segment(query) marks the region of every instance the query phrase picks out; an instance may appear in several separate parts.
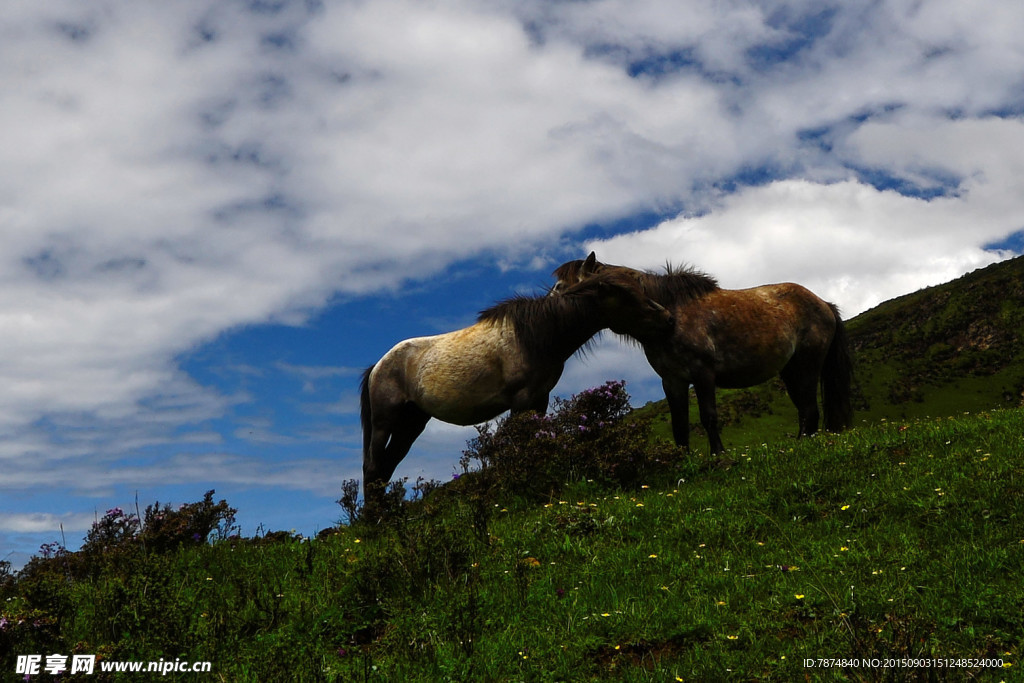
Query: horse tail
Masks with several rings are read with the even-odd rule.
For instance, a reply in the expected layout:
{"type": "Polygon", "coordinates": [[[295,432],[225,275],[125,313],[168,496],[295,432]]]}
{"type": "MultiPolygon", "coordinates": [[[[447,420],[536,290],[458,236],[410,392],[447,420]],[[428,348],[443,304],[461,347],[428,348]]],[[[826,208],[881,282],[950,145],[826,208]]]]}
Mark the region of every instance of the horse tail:
{"type": "Polygon", "coordinates": [[[822,385],[825,428],[836,433],[853,425],[853,411],[851,402],[852,388],[853,364],[849,338],[837,306],[829,304],[835,318],[836,327],[834,336],[826,355],[821,381],[822,385]]]}
{"type": "Polygon", "coordinates": [[[360,414],[363,436],[363,449],[364,465],[370,456],[370,446],[372,434],[372,417],[369,382],[370,376],[375,366],[376,365],[372,365],[364,371],[360,384],[360,414]]]}

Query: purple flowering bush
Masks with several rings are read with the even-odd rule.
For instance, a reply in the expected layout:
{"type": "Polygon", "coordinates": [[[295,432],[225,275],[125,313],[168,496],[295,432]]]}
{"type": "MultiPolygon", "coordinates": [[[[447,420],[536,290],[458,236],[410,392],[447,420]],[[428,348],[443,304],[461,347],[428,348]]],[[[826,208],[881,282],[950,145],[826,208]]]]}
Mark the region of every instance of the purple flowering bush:
{"type": "Polygon", "coordinates": [[[493,426],[489,424],[477,428],[478,436],[470,441],[460,461],[466,473],[476,470],[483,486],[499,497],[522,497],[536,499],[554,497],[568,483],[581,480],[593,480],[623,488],[637,488],[649,477],[670,467],[675,460],[674,449],[666,444],[651,442],[647,423],[631,415],[629,396],[622,381],[610,381],[565,399],[555,398],[550,414],[525,413],[510,415],[493,426]]]}

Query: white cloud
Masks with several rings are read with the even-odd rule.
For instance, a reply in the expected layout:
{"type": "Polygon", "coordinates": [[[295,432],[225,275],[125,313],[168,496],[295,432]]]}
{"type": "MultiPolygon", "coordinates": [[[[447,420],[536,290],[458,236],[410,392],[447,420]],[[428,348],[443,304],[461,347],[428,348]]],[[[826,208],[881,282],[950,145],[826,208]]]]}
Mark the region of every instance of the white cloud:
{"type": "Polygon", "coordinates": [[[705,216],[673,218],[650,230],[589,243],[604,260],[657,269],[668,260],[692,263],[718,277],[724,286],[737,288],[778,281],[798,281],[841,305],[848,315],[856,314],[890,297],[946,281],[1007,256],[982,247],[1020,229],[1024,208],[1024,164],[1016,152],[1024,143],[1024,122],[995,118],[951,121],[917,116],[897,116],[882,123],[866,123],[844,141],[842,153],[857,164],[880,169],[927,189],[937,176],[957,179],[955,188],[929,200],[878,189],[854,180],[825,184],[802,180],[782,180],[726,196],[705,216]]]}
{"type": "MultiPolygon", "coordinates": [[[[965,6],[950,0],[822,3],[792,0],[767,10],[761,2],[480,2],[254,3],[15,0],[6,4],[0,37],[0,267],[0,458],[8,462],[33,457],[102,466],[137,450],[184,439],[216,448],[218,435],[200,423],[251,399],[248,395],[221,396],[183,373],[180,356],[231,329],[270,321],[299,323],[338,292],[356,295],[397,288],[405,278],[427,278],[455,260],[489,252],[502,262],[543,264],[567,230],[640,212],[685,213],[649,231],[596,244],[601,258],[657,268],[666,258],[691,261],[735,287],[782,279],[800,280],[854,312],[883,298],[954,276],[996,258],[980,246],[1020,228],[1020,120],[984,117],[1021,110],[1024,7],[992,0],[965,6]],[[942,195],[927,201],[870,186],[870,172],[942,195]],[[738,190],[736,178],[759,169],[770,183],[738,190]]],[[[591,361],[610,378],[621,363],[642,382],[642,356],[602,348],[591,361]]],[[[132,470],[123,476],[240,476],[211,462],[211,470],[132,470]]],[[[570,365],[564,387],[582,383],[581,365],[570,365]]],[[[22,475],[4,473],[8,487],[22,475]]],[[[282,480],[301,483],[299,470],[282,480]]]]}
{"type": "Polygon", "coordinates": [[[0,532],[27,533],[47,532],[56,529],[62,528],[66,531],[73,532],[88,530],[96,519],[95,513],[66,513],[62,514],[42,513],[0,513],[0,532]]]}

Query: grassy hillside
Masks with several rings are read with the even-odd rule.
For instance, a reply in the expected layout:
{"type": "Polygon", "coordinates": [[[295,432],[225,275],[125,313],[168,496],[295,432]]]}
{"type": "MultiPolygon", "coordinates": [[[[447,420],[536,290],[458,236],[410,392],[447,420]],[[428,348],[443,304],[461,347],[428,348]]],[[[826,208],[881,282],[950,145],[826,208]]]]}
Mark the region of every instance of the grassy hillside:
{"type": "MultiPolygon", "coordinates": [[[[74,557],[57,555],[34,564],[16,581],[0,582],[0,666],[8,676],[18,654],[98,653],[104,661],[211,661],[213,681],[571,681],[1018,680],[1024,628],[1024,471],[1019,456],[1022,412],[1010,410],[861,428],[837,437],[793,440],[735,451],[727,461],[691,456],[630,489],[576,480],[546,502],[509,495],[494,502],[475,495],[464,479],[403,507],[384,525],[356,524],[316,539],[231,539],[162,549],[121,542],[94,557],[86,572],[74,557]],[[899,662],[886,670],[871,660],[899,662]]],[[[89,680],[141,680],[138,675],[98,673],[89,680]]],[[[198,680],[197,675],[172,673],[160,680],[198,680]]]]}
{"type": "MultiPolygon", "coordinates": [[[[847,322],[856,361],[856,421],[860,424],[919,417],[953,415],[982,410],[1020,406],[1024,401],[1024,256],[978,270],[945,284],[887,301],[847,322]]],[[[725,446],[740,447],[791,436],[796,432],[796,412],[779,380],[746,390],[719,390],[718,395],[725,446]]],[[[671,439],[667,406],[662,400],[642,409],[654,417],[658,436],[671,439]]],[[[691,399],[692,445],[708,447],[699,425],[695,399],[691,399]]]]}

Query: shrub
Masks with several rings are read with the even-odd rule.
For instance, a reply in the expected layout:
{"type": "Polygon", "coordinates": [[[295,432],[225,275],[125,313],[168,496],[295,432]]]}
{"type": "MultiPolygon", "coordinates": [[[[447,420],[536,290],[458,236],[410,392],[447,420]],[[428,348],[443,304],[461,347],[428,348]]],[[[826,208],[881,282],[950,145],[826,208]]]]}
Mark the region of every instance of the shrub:
{"type": "Polygon", "coordinates": [[[236,531],[235,522],[236,509],[229,507],[224,499],[215,504],[211,498],[216,491],[210,490],[205,493],[202,501],[180,505],[176,511],[166,504],[161,508],[159,502],[147,507],[144,518],[145,522],[140,538],[147,551],[164,552],[186,544],[205,543],[213,533],[219,540],[223,540],[236,531]]]}
{"type": "Polygon", "coordinates": [[[507,416],[493,427],[489,424],[477,428],[478,436],[470,441],[460,461],[466,473],[477,468],[480,484],[494,497],[522,497],[536,499],[556,497],[566,484],[584,479],[597,481],[622,488],[637,488],[648,478],[668,469],[675,459],[673,446],[650,442],[648,420],[632,417],[624,382],[618,381],[588,389],[565,400],[556,397],[552,414],[521,413],[507,416]]]}

